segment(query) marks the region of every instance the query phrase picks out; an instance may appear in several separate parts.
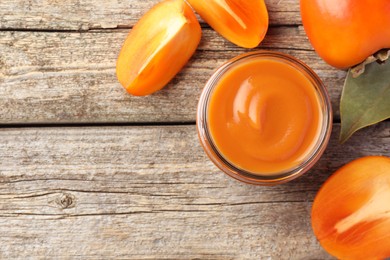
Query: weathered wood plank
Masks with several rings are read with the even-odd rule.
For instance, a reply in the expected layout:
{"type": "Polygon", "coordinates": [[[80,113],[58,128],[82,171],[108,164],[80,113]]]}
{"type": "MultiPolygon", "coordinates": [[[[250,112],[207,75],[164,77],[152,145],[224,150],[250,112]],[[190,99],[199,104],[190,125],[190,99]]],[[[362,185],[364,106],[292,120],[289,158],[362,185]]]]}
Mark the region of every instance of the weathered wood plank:
{"type": "MultiPolygon", "coordinates": [[[[79,216],[58,218],[54,216],[21,215],[10,218],[4,217],[0,218],[1,229],[3,233],[0,239],[2,246],[0,257],[4,259],[24,259],[29,258],[48,259],[161,259],[313,259],[331,259],[318,245],[311,235],[311,228],[306,216],[310,213],[308,203],[282,203],[218,207],[210,206],[203,209],[188,212],[184,211],[155,210],[122,214],[100,214],[83,217],[79,216]]],[[[132,207],[134,202],[130,200],[123,206],[132,207]]],[[[96,196],[99,201],[99,197],[92,193],[89,197],[96,196]]],[[[117,204],[116,199],[112,202],[117,204]]]]}
{"type": "Polygon", "coordinates": [[[310,227],[310,212],[311,202],[321,183],[337,168],[351,160],[364,155],[379,154],[390,156],[390,122],[384,122],[374,127],[358,132],[346,145],[339,145],[336,140],[340,127],[336,124],[328,150],[313,170],[293,182],[275,187],[259,187],[242,184],[222,174],[207,159],[198,142],[194,126],[145,127],[63,128],[0,129],[0,206],[1,258],[26,257],[30,256],[55,258],[62,257],[103,258],[112,257],[151,258],[180,258],[297,259],[328,258],[314,239],[310,227]]]}
{"type": "Polygon", "coordinates": [[[9,192],[18,191],[30,195],[48,188],[55,191],[59,189],[99,191],[103,187],[109,194],[131,189],[146,189],[149,195],[154,194],[158,195],[161,187],[172,186],[168,189],[179,197],[208,198],[206,202],[215,202],[222,199],[229,203],[241,201],[245,198],[233,196],[250,191],[249,203],[252,195],[261,195],[261,202],[285,201],[311,201],[320,184],[336,169],[345,163],[357,157],[370,154],[390,155],[390,122],[385,122],[359,132],[343,146],[337,143],[339,125],[335,124],[333,134],[327,151],[312,172],[289,184],[272,187],[259,188],[241,184],[222,175],[207,158],[198,142],[195,126],[111,127],[61,128],[40,128],[0,129],[0,158],[0,194],[5,196],[9,192]],[[214,187],[216,194],[209,193],[206,197],[197,189],[188,189],[186,185],[197,185],[205,189],[214,187]],[[221,197],[215,195],[222,191],[228,193],[221,197]]]}
{"type": "MultiPolygon", "coordinates": [[[[115,61],[121,45],[129,30],[115,30],[90,33],[7,32],[0,32],[0,107],[0,124],[12,123],[123,122],[161,122],[194,121],[198,98],[205,83],[216,67],[234,56],[247,51],[227,42],[211,30],[204,30],[203,39],[198,51],[183,71],[163,90],[148,97],[133,97],[127,94],[115,79],[115,61]]],[[[278,27],[271,28],[263,44],[258,48],[280,50],[296,56],[311,66],[319,75],[328,87],[334,107],[336,118],[338,118],[338,102],[345,73],[332,68],[324,63],[312,50],[301,27],[278,27]]]]}
{"type": "MultiPolygon", "coordinates": [[[[129,27],[133,26],[144,13],[161,0],[136,1],[132,0],[119,1],[115,0],[98,1],[88,0],[81,1],[77,0],[58,1],[48,0],[35,1],[19,0],[2,0],[0,3],[0,29],[16,29],[71,30],[84,30],[100,28],[108,28],[129,27]]],[[[270,23],[276,25],[285,25],[300,24],[299,1],[295,0],[266,0],[270,18],[270,23]]]]}

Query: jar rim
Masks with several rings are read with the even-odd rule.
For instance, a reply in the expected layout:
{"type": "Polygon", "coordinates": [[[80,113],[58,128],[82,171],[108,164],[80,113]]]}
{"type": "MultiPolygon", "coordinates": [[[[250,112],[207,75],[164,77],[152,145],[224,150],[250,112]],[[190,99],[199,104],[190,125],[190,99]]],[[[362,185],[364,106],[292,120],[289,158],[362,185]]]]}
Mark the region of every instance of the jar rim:
{"type": "Polygon", "coordinates": [[[309,170],[319,159],[325,150],[330,137],[332,126],[332,109],[330,99],[326,87],[316,73],[307,65],[293,56],[281,52],[260,50],[242,54],[226,62],[216,69],[206,84],[202,92],[198,105],[196,122],[198,134],[201,144],[206,153],[211,160],[218,168],[231,177],[246,183],[258,185],[274,185],[287,182],[300,176],[309,170]],[[315,144],[302,163],[297,166],[275,174],[269,174],[253,173],[237,167],[227,160],[219,151],[217,147],[214,143],[208,128],[207,116],[208,106],[212,92],[223,75],[230,69],[249,59],[260,58],[272,59],[286,63],[299,71],[311,82],[312,86],[316,89],[320,102],[322,117],[320,133],[315,144]]]}

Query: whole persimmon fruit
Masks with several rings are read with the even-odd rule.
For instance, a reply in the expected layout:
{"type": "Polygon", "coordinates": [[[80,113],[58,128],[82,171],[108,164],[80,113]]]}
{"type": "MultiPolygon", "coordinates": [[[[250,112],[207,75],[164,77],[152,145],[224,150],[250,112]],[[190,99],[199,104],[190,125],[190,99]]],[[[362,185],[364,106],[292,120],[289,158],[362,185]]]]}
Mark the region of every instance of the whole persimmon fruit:
{"type": "Polygon", "coordinates": [[[390,0],[300,0],[301,15],[304,28],[310,41],[318,54],[322,58],[329,64],[338,68],[348,68],[363,62],[366,58],[380,50],[386,48],[390,48],[390,0]]]}

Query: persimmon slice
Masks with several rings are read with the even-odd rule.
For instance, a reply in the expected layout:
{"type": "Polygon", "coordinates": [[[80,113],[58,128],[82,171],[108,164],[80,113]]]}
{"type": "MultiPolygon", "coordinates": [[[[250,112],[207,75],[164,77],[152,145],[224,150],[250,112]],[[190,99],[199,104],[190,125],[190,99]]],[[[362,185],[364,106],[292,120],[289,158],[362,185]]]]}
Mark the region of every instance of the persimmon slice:
{"type": "Polygon", "coordinates": [[[199,43],[201,36],[201,29],[194,13],[189,5],[184,0],[165,0],[155,6],[141,18],[131,31],[126,39],[118,58],[116,71],[118,80],[129,93],[134,95],[141,96],[150,94],[164,87],[182,68],[188,61],[195,51],[199,43]]]}
{"type": "Polygon", "coordinates": [[[333,176],[326,181],[314,200],[312,212],[312,226],[314,232],[322,246],[331,254],[339,259],[384,259],[390,256],[390,158],[378,156],[369,156],[353,161],[336,171],[333,176]]]}
{"type": "Polygon", "coordinates": [[[243,0],[187,0],[190,4],[211,27],[228,40],[239,46],[247,48],[254,48],[263,40],[268,28],[268,12],[264,0],[253,0],[249,1],[243,0]]]}

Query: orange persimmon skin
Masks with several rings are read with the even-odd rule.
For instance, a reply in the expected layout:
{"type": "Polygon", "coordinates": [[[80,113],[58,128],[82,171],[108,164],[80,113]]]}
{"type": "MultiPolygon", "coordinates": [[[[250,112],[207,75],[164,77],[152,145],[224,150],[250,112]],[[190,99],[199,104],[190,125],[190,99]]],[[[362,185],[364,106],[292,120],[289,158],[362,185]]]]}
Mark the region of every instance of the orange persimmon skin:
{"type": "Polygon", "coordinates": [[[148,95],[163,88],[182,68],[188,61],[195,51],[200,41],[201,35],[201,29],[196,17],[191,7],[183,0],[166,0],[156,5],[145,14],[138,22],[130,32],[117,59],[116,73],[118,79],[121,84],[130,94],[138,96],[148,95]]]}
{"type": "Polygon", "coordinates": [[[390,158],[378,156],[371,156],[358,159],[347,164],[334,173],[326,182],[318,193],[314,201],[312,211],[312,224],[313,230],[317,238],[326,251],[339,259],[382,259],[390,257],[390,158]]]}
{"type": "Polygon", "coordinates": [[[306,32],[309,39],[319,56],[332,66],[343,69],[351,67],[364,61],[367,57],[384,48],[390,48],[390,0],[300,0],[302,21],[306,32]]]}
{"type": "Polygon", "coordinates": [[[245,0],[187,0],[190,4],[211,27],[228,40],[237,45],[246,48],[254,48],[262,41],[267,31],[269,22],[268,13],[264,0],[253,0],[249,1],[245,0]]]}

